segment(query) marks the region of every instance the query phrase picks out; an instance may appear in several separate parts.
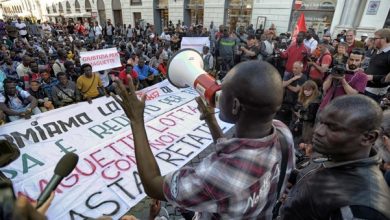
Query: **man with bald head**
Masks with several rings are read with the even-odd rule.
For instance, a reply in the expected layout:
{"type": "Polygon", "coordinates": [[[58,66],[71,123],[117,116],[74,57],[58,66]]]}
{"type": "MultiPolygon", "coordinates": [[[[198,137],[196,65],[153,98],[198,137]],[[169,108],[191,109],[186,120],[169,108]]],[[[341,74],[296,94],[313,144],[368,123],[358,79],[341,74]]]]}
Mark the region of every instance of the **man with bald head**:
{"type": "Polygon", "coordinates": [[[313,136],[313,147],[315,151],[328,157],[327,161],[318,163],[317,167],[308,172],[300,178],[290,192],[282,212],[283,219],[367,219],[374,220],[390,219],[390,191],[379,168],[381,160],[376,151],[372,148],[380,132],[382,116],[382,110],[374,100],[362,95],[350,95],[336,98],[321,112],[313,136]]]}
{"type": "Polygon", "coordinates": [[[212,153],[201,161],[197,167],[184,167],[162,177],[149,145],[143,119],[145,97],[138,101],[131,83],[132,93],[128,93],[122,84],[118,82],[120,91],[118,91],[122,101],[117,99],[130,119],[133,133],[137,166],[146,194],[155,199],[166,200],[172,205],[197,212],[196,219],[272,219],[272,210],[277,198],[277,192],[279,176],[283,177],[279,183],[285,183],[294,165],[294,155],[292,135],[286,126],[282,122],[273,120],[275,114],[281,106],[283,95],[282,81],[277,70],[267,62],[257,61],[241,62],[228,72],[222,84],[222,90],[219,101],[220,111],[219,116],[221,120],[235,125],[235,132],[234,137],[230,139],[222,138],[223,133],[219,127],[211,107],[207,107],[197,98],[198,108],[202,114],[201,118],[205,120],[209,127],[213,138],[216,143],[216,152],[212,153]],[[282,148],[285,149],[285,175],[281,174],[282,148]]]}

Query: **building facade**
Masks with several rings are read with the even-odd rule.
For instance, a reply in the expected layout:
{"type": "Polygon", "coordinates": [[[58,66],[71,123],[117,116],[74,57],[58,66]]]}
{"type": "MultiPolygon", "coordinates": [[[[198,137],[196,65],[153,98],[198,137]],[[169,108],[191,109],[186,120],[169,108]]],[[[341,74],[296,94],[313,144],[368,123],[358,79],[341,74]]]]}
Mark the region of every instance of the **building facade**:
{"type": "Polygon", "coordinates": [[[19,1],[11,0],[2,0],[4,1],[0,1],[0,7],[2,12],[0,17],[4,19],[18,17],[24,17],[35,18],[39,19],[42,18],[42,11],[41,2],[43,1],[37,0],[17,0],[19,1]]]}
{"type": "Polygon", "coordinates": [[[4,16],[34,17],[57,22],[63,22],[70,18],[97,21],[104,26],[108,18],[116,25],[130,24],[133,26],[137,24],[144,25],[148,23],[154,24],[158,33],[171,21],[175,24],[183,21],[187,26],[191,24],[201,24],[208,27],[213,20],[215,26],[224,25],[235,31],[237,27],[253,24],[254,28],[267,28],[274,24],[279,32],[292,31],[301,12],[305,14],[307,26],[313,28],[320,34],[329,29],[333,35],[344,29],[357,29],[358,36],[363,33],[371,34],[377,29],[390,26],[390,0],[266,0],[45,0],[22,0],[18,1],[10,0],[0,2],[4,16]]]}

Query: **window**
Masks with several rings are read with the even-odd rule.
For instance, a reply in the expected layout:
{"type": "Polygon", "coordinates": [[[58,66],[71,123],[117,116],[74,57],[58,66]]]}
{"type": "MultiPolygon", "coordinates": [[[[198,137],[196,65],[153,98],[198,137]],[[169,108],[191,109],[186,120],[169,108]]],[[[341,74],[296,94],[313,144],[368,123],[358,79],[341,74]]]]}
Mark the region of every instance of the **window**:
{"type": "Polygon", "coordinates": [[[130,0],[130,5],[142,5],[142,0],[130,0]]]}

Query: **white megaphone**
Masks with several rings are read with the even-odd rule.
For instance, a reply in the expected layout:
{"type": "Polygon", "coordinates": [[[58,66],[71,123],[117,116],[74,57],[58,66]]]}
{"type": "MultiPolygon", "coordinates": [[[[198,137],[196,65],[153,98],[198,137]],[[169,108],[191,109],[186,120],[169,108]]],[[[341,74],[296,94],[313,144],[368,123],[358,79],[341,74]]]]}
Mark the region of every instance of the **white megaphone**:
{"type": "Polygon", "coordinates": [[[202,57],[200,53],[193,49],[187,48],[179,51],[170,59],[168,64],[167,71],[167,75],[169,82],[173,85],[178,88],[193,87],[208,104],[213,107],[218,107],[218,103],[221,87],[219,83],[217,83],[216,79],[209,74],[203,69],[204,65],[202,57]]]}

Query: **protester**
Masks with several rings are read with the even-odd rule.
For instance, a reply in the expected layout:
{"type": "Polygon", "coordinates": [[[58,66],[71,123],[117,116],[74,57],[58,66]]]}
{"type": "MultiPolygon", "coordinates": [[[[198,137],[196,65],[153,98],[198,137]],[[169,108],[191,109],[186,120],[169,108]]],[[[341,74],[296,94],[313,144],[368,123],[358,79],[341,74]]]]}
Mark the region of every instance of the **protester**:
{"type": "Polygon", "coordinates": [[[235,138],[228,140],[222,139],[222,132],[218,125],[212,110],[207,110],[202,101],[198,99],[198,104],[209,127],[216,145],[217,152],[210,155],[202,161],[196,168],[186,167],[180,169],[162,177],[147,140],[144,121],[145,95],[139,101],[132,85],[130,95],[120,81],[118,93],[122,100],[115,98],[121,105],[130,120],[133,133],[136,159],[138,169],[146,194],[160,200],[167,200],[173,205],[198,212],[197,217],[202,219],[217,218],[227,219],[248,218],[271,218],[273,206],[276,201],[279,172],[275,172],[274,168],[280,164],[283,148],[288,151],[288,162],[285,181],[294,165],[292,141],[291,135],[286,126],[280,122],[272,120],[282,101],[282,83],[278,72],[268,63],[256,61],[248,61],[235,66],[227,75],[222,84],[222,94],[220,98],[220,119],[226,122],[235,123],[236,127],[235,138]],[[248,202],[253,197],[258,198],[251,203],[248,202]]]}
{"type": "Polygon", "coordinates": [[[77,88],[80,92],[82,96],[82,100],[87,101],[89,102],[87,103],[92,103],[92,99],[99,97],[102,93],[106,94],[105,90],[104,89],[103,84],[98,73],[93,73],[92,70],[92,66],[89,64],[83,64],[81,67],[81,71],[83,74],[77,80],[77,88]]]}
{"type": "Polygon", "coordinates": [[[38,104],[37,99],[30,95],[27,91],[23,90],[18,90],[14,81],[7,79],[4,83],[4,96],[0,94],[0,108],[8,117],[10,121],[15,121],[21,118],[29,119],[33,115],[41,113],[41,112],[37,107],[38,104]]]}
{"type": "Polygon", "coordinates": [[[214,58],[212,54],[210,52],[210,48],[206,46],[203,46],[202,55],[204,66],[204,70],[209,73],[211,73],[213,71],[214,67],[214,58]]]}
{"type": "Polygon", "coordinates": [[[76,86],[76,85],[73,81],[69,81],[67,76],[64,72],[60,72],[57,74],[57,78],[59,83],[54,86],[51,91],[51,94],[52,100],[54,104],[57,108],[69,105],[73,103],[77,103],[81,100],[80,93],[76,86]]]}
{"type": "Polygon", "coordinates": [[[379,168],[380,158],[376,151],[372,148],[379,135],[382,116],[382,111],[375,101],[362,95],[352,95],[337,98],[332,102],[321,112],[313,137],[313,146],[315,151],[329,157],[329,160],[319,164],[313,169],[297,180],[290,192],[282,210],[282,219],[390,219],[390,191],[379,168]]]}
{"type": "Polygon", "coordinates": [[[147,87],[154,84],[158,82],[158,78],[157,78],[159,74],[157,70],[145,64],[145,60],[144,58],[140,58],[138,63],[139,64],[134,67],[135,72],[138,74],[139,81],[143,88],[147,87]]]}
{"type": "Polygon", "coordinates": [[[317,47],[318,43],[318,41],[314,39],[313,34],[314,36],[314,34],[312,30],[308,30],[306,33],[305,40],[304,38],[303,42],[305,46],[309,51],[312,55],[313,54],[317,47]]]}
{"type": "Polygon", "coordinates": [[[227,27],[222,27],[223,29],[223,34],[218,40],[217,38],[216,48],[216,52],[218,61],[218,65],[220,65],[219,70],[221,71],[220,78],[221,79],[223,79],[226,74],[234,65],[234,58],[236,47],[236,43],[235,39],[231,38],[227,27]]]}
{"type": "Polygon", "coordinates": [[[28,91],[32,97],[33,96],[36,100],[37,99],[38,104],[38,108],[39,108],[41,112],[45,112],[54,109],[54,105],[52,103],[50,99],[50,97],[41,86],[41,84],[39,81],[35,80],[31,81],[31,86],[28,91]]]}
{"type": "Polygon", "coordinates": [[[281,58],[286,59],[287,59],[287,61],[285,67],[285,71],[284,75],[289,74],[291,74],[293,69],[293,64],[298,61],[303,62],[301,63],[305,64],[307,59],[310,57],[309,53],[310,53],[303,43],[305,33],[303,32],[299,32],[297,36],[296,43],[289,46],[286,51],[280,53],[281,58]]]}

